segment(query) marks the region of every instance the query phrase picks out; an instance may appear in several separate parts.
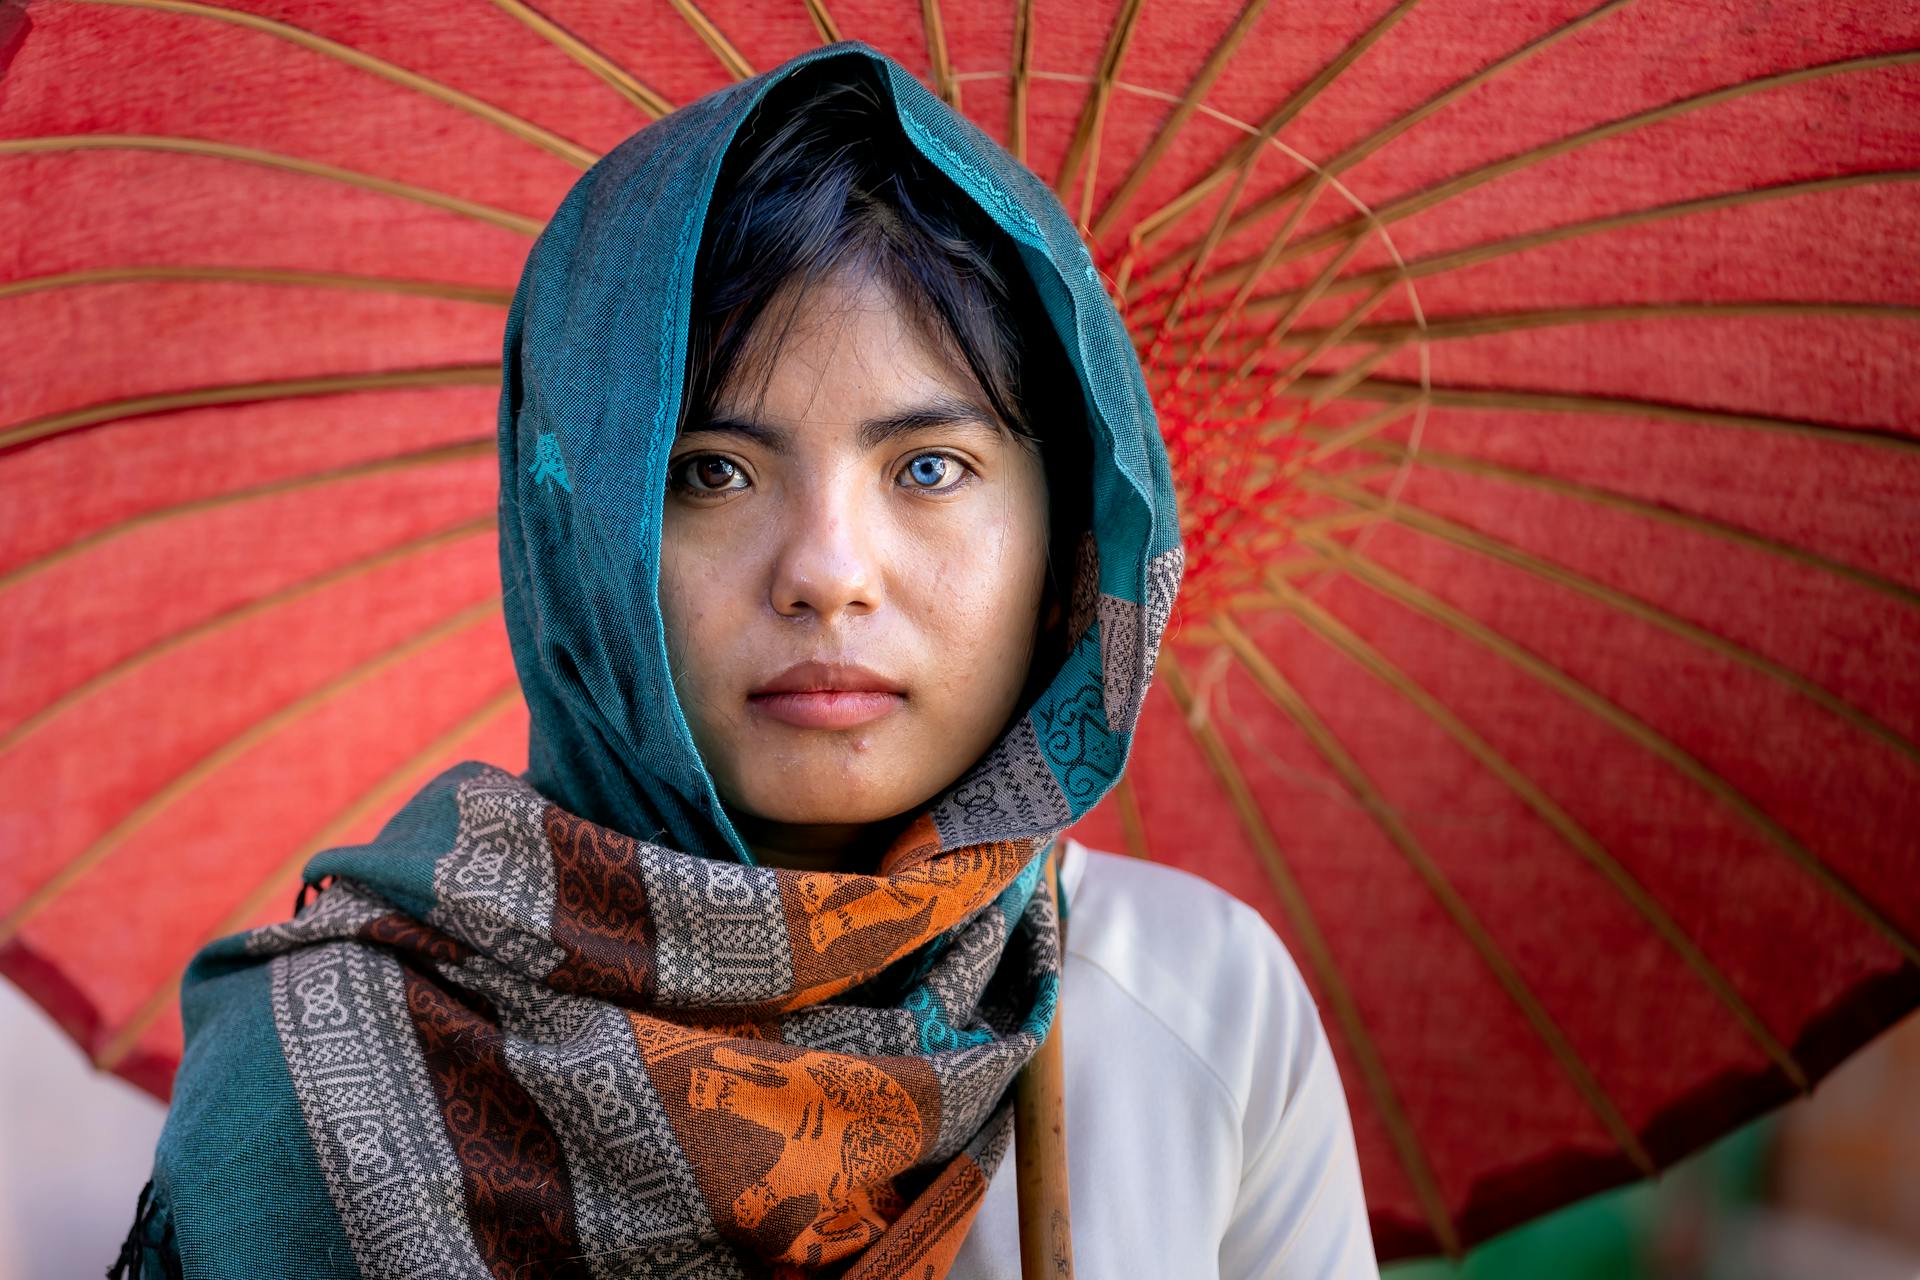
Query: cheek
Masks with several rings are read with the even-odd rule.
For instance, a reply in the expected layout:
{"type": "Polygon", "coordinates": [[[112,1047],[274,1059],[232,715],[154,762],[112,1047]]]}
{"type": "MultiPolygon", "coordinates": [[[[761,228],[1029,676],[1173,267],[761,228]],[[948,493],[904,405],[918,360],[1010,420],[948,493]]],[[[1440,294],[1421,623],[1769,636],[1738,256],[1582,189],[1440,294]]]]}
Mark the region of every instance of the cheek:
{"type": "Polygon", "coordinates": [[[943,538],[939,548],[928,548],[928,563],[917,575],[922,615],[928,618],[956,687],[974,695],[988,692],[981,685],[992,675],[991,683],[999,692],[1022,684],[1045,580],[1047,547],[1043,498],[994,505],[943,538]]]}
{"type": "Polygon", "coordinates": [[[716,573],[716,566],[685,542],[663,535],[658,597],[675,680],[681,687],[701,685],[704,672],[700,658],[727,651],[710,643],[716,632],[725,629],[725,602],[717,595],[727,581],[716,573]]]}

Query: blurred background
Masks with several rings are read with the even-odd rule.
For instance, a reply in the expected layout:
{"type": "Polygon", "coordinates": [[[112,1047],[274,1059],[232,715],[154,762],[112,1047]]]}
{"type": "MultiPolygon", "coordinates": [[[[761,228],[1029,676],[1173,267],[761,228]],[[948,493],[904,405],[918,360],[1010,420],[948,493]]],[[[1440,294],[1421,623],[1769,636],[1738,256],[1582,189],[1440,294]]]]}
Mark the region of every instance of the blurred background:
{"type": "MultiPolygon", "coordinates": [[[[1920,1021],[1917,1015],[1884,1034],[1816,1085],[1811,1095],[1732,1134],[1650,1180],[1595,1196],[1474,1248],[1462,1264],[1420,1263],[1387,1266],[1385,1280],[1913,1280],[1920,1270],[1920,1021]]],[[[0,985],[0,1280],[61,1280],[102,1275],[129,1223],[165,1113],[156,1100],[117,1077],[94,1071],[77,1048],[40,1010],[9,984],[0,985]]]]}
{"type": "Polygon", "coordinates": [[[1570,1280],[1911,1280],[1920,1277],[1920,1080],[1920,1018],[1909,1018],[1817,1084],[1809,1096],[1736,1132],[1663,1173],[1662,1177],[1598,1195],[1483,1244],[1459,1267],[1427,1263],[1386,1267],[1387,1280],[1518,1280],[1536,1277],[1570,1280]]]}

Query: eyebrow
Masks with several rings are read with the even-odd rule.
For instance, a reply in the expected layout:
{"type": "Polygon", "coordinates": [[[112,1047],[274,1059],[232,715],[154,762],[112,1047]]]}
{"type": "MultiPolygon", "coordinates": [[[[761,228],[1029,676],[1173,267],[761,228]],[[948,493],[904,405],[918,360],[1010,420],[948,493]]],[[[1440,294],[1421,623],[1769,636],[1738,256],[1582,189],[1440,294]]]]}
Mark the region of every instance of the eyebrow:
{"type": "MultiPolygon", "coordinates": [[[[858,428],[857,443],[862,450],[873,449],[901,435],[956,426],[979,426],[1000,435],[1004,430],[998,419],[983,407],[964,398],[940,396],[899,413],[865,420],[858,428]]],[[[716,415],[706,420],[688,426],[682,435],[705,432],[743,436],[776,453],[785,453],[792,434],[785,429],[743,418],[716,415]]]]}

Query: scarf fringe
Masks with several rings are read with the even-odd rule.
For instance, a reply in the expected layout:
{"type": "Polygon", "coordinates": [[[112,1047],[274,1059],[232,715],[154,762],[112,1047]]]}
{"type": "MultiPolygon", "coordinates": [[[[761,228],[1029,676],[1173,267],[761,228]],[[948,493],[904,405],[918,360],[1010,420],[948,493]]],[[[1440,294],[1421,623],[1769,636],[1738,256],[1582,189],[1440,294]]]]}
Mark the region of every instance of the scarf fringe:
{"type": "Polygon", "coordinates": [[[135,1218],[116,1258],[105,1273],[107,1280],[184,1280],[180,1259],[174,1245],[171,1215],[160,1222],[160,1202],[151,1179],[142,1188],[136,1206],[135,1218]],[[149,1251],[156,1257],[161,1270],[156,1273],[146,1268],[146,1261],[149,1251]]]}

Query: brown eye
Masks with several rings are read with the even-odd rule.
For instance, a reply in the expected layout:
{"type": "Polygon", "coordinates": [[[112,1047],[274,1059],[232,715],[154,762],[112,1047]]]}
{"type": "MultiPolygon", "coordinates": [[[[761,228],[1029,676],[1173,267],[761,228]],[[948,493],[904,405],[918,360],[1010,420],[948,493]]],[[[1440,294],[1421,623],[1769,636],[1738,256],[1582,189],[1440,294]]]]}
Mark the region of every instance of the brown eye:
{"type": "Polygon", "coordinates": [[[681,461],[670,475],[676,486],[696,494],[711,494],[744,487],[733,482],[744,479],[737,464],[720,455],[695,455],[681,461]]]}

